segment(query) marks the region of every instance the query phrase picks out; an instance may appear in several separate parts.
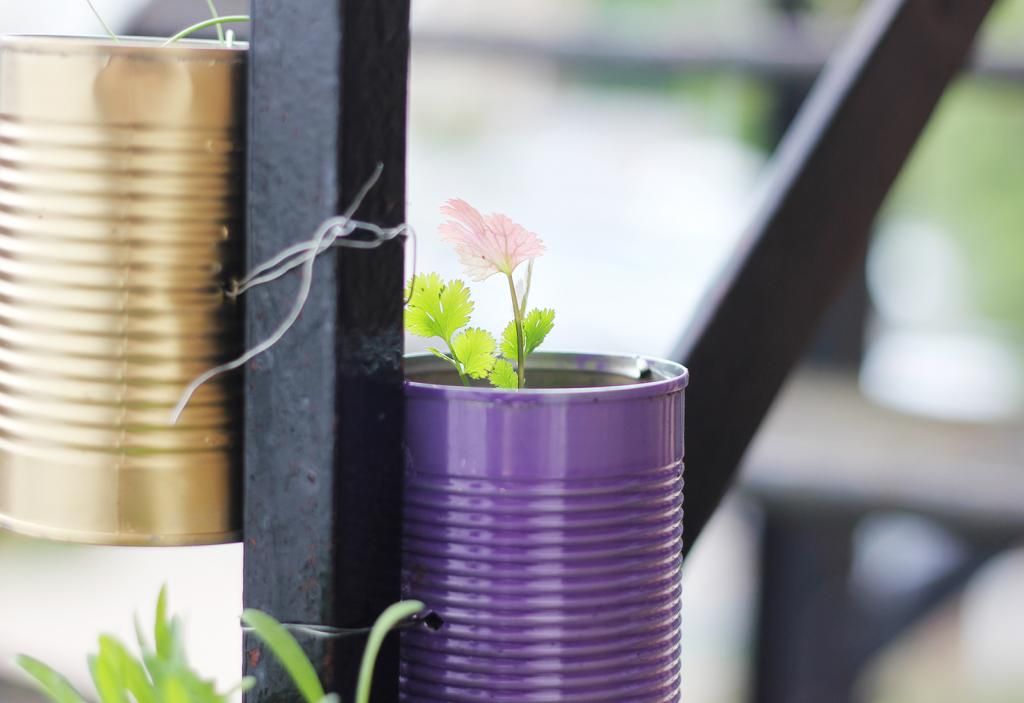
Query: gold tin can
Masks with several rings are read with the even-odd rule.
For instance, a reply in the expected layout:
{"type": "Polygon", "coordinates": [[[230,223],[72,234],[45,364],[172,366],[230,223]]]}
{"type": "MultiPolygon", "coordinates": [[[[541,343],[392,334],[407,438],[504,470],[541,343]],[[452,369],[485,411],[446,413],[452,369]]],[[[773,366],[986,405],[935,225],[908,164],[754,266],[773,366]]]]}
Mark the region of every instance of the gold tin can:
{"type": "Polygon", "coordinates": [[[241,521],[238,425],[240,393],[238,377],[221,377],[200,388],[175,426],[169,416],[184,387],[197,375],[242,351],[237,305],[224,296],[225,282],[240,261],[244,198],[245,49],[191,41],[164,47],[160,41],[21,36],[0,38],[0,526],[31,535],[75,542],[130,545],[210,544],[238,540],[241,521]]]}

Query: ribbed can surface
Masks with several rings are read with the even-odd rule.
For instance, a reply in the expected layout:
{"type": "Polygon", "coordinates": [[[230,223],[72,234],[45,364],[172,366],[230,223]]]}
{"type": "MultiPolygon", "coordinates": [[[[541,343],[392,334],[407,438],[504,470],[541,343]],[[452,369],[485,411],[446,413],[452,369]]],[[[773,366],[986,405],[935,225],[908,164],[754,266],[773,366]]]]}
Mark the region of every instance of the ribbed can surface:
{"type": "Polygon", "coordinates": [[[439,629],[420,628],[402,633],[402,700],[422,702],[492,701],[498,703],[636,701],[679,701],[680,591],[683,468],[683,397],[687,371],[671,362],[625,357],[572,354],[535,354],[530,357],[529,389],[513,392],[448,385],[437,359],[412,356],[407,361],[407,459],[404,561],[405,597],[420,599],[441,619],[439,629]],[[559,390],[554,385],[586,386],[559,390]]]}
{"type": "Polygon", "coordinates": [[[224,298],[224,282],[239,257],[242,231],[245,51],[198,41],[163,48],[159,42],[48,37],[4,37],[0,42],[0,525],[34,535],[74,541],[122,544],[175,544],[220,542],[236,538],[240,525],[236,463],[237,392],[231,379],[218,379],[201,388],[176,427],[169,424],[170,412],[186,385],[197,375],[240,351],[240,331],[234,304],[224,298]]]}

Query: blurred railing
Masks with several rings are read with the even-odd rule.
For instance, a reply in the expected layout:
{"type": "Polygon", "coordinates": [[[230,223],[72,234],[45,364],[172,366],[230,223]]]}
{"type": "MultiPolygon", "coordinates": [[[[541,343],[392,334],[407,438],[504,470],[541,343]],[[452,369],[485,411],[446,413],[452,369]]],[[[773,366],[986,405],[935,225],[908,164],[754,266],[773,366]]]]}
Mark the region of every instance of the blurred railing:
{"type": "MultiPolygon", "coordinates": [[[[795,26],[780,21],[748,32],[751,38],[710,38],[705,34],[679,34],[667,39],[640,42],[602,33],[575,33],[539,38],[507,33],[455,31],[425,29],[412,32],[413,51],[456,53],[489,58],[548,62],[565,68],[598,71],[630,72],[647,76],[726,72],[738,73],[772,82],[781,80],[813,82],[841,42],[845,32],[834,27],[819,27],[812,24],[795,26]]],[[[983,47],[968,60],[965,70],[974,76],[990,80],[1015,83],[1024,82],[1024,53],[988,50],[983,47]]]]}

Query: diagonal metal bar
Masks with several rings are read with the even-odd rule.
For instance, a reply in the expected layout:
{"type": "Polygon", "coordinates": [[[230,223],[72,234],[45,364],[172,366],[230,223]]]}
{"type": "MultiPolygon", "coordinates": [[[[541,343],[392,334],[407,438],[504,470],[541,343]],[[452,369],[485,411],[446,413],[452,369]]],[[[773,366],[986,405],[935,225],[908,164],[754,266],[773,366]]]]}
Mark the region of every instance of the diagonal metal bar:
{"type": "Polygon", "coordinates": [[[673,353],[693,370],[687,394],[687,491],[685,521],[686,550],[692,545],[729,486],[747,446],[827,307],[854,269],[863,263],[871,222],[948,84],[961,68],[993,0],[873,0],[864,11],[845,46],[828,65],[776,153],[762,193],[762,205],[733,256],[699,308],[700,313],[673,353]]]}
{"type": "MultiPolygon", "coordinates": [[[[403,244],[395,240],[373,250],[333,250],[318,258],[312,290],[299,320],[282,341],[246,368],[245,433],[244,606],[265,610],[280,620],[337,628],[366,628],[385,607],[400,597],[403,390],[401,385],[403,244]]],[[[406,92],[409,39],[409,0],[253,0],[253,40],[250,51],[250,102],[248,192],[249,262],[262,262],[309,236],[325,218],[343,213],[380,162],[384,172],[355,216],[388,227],[404,222],[406,92]]],[[[312,659],[326,689],[350,701],[365,637],[325,638],[297,630],[296,637],[312,659]]],[[[249,703],[297,703],[302,698],[257,637],[245,635],[245,671],[256,678],[256,687],[245,696],[249,703]]],[[[246,294],[249,345],[268,336],[293,305],[297,276],[290,276],[246,294]]],[[[391,636],[378,664],[374,700],[397,701],[397,641],[391,636]]]]}

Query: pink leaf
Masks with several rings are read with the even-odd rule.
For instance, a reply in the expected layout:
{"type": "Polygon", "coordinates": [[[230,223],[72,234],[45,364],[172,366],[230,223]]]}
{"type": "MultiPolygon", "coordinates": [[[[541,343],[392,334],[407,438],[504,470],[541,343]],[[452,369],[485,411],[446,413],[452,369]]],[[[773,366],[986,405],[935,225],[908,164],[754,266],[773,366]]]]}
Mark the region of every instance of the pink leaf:
{"type": "Polygon", "coordinates": [[[442,214],[450,218],[438,228],[441,238],[453,245],[468,277],[475,281],[481,281],[496,273],[510,274],[522,263],[540,256],[546,251],[544,244],[535,233],[531,232],[501,213],[484,216],[463,200],[451,199],[441,209],[442,214]]]}

